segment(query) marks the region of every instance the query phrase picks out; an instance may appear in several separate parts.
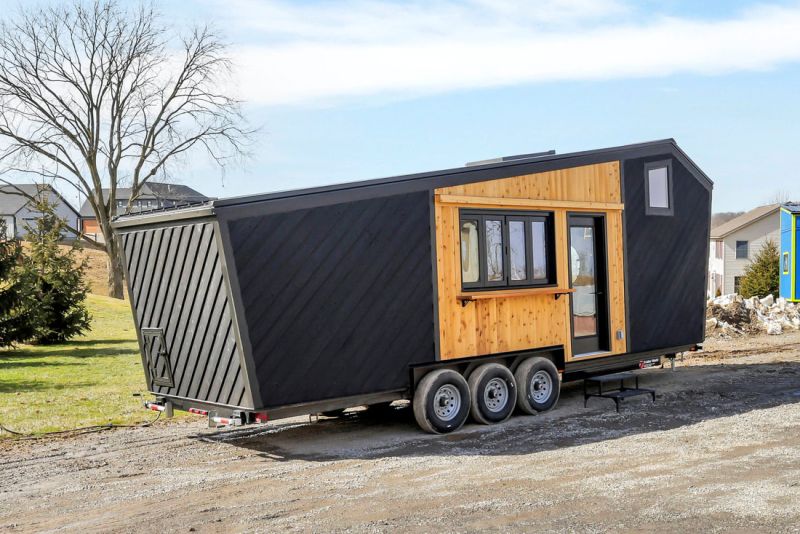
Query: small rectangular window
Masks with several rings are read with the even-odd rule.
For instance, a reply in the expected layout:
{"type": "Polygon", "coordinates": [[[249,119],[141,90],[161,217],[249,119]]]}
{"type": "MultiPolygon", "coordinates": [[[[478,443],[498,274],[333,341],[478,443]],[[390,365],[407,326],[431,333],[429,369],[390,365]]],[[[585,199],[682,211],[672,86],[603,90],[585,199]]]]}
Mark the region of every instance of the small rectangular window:
{"type": "Polygon", "coordinates": [[[479,253],[478,224],[477,220],[467,220],[461,222],[461,254],[462,276],[462,283],[466,285],[475,283],[479,281],[479,253]]]}
{"type": "Polygon", "coordinates": [[[521,220],[513,220],[508,222],[509,230],[510,262],[510,277],[512,281],[525,281],[528,277],[527,268],[525,222],[521,220]]]}
{"type": "Polygon", "coordinates": [[[748,241],[736,241],[736,259],[747,259],[749,255],[748,250],[749,246],[748,241]]]}
{"type": "Polygon", "coordinates": [[[672,174],[671,160],[662,161],[647,163],[645,169],[646,215],[673,215],[672,174]]]}
{"type": "Polygon", "coordinates": [[[783,259],[783,268],[782,270],[783,274],[790,274],[789,263],[789,254],[788,252],[784,252],[782,257],[783,259]]]}
{"type": "Polygon", "coordinates": [[[546,226],[546,221],[543,219],[531,221],[532,230],[533,276],[534,280],[544,280],[548,279],[547,237],[546,226]]]}
{"type": "Polygon", "coordinates": [[[466,210],[461,212],[460,227],[460,237],[462,288],[469,289],[546,285],[555,283],[552,252],[554,237],[552,231],[552,213],[528,212],[483,212],[466,210]]]}
{"type": "Polygon", "coordinates": [[[715,258],[720,259],[724,258],[723,257],[723,242],[719,240],[718,240],[716,241],[715,242],[715,258]]]}
{"type": "Polygon", "coordinates": [[[485,220],[485,241],[487,282],[502,282],[504,279],[504,265],[503,220],[485,220]]]}

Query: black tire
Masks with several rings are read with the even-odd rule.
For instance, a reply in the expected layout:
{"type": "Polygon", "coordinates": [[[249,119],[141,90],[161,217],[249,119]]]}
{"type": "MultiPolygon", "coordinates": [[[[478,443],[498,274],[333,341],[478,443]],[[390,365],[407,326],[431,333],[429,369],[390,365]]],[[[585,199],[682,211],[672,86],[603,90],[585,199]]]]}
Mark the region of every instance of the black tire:
{"type": "Polygon", "coordinates": [[[517,384],[517,405],[521,411],[531,415],[552,409],[558,401],[560,394],[560,381],[558,371],[553,362],[548,359],[540,357],[533,357],[525,360],[518,366],[514,374],[517,384]],[[548,394],[543,394],[546,389],[548,394]]]}
{"type": "Polygon", "coordinates": [[[506,420],[512,415],[517,401],[517,389],[515,377],[507,367],[497,363],[488,363],[480,366],[470,374],[468,382],[471,396],[470,413],[475,421],[482,424],[495,424],[506,420]]]}
{"type": "Polygon", "coordinates": [[[431,371],[423,377],[417,386],[413,400],[413,410],[415,418],[420,428],[426,432],[440,434],[452,432],[463,426],[469,414],[470,408],[470,389],[464,377],[455,371],[444,369],[431,371]]]}

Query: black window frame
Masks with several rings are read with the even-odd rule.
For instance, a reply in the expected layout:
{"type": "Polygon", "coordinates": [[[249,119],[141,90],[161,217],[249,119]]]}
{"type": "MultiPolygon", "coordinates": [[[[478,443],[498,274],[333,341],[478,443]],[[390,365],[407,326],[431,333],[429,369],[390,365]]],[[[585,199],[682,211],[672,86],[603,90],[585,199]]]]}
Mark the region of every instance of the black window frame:
{"type": "Polygon", "coordinates": [[[749,259],[749,241],[745,240],[735,240],[735,259],[749,259]],[[744,256],[739,255],[740,248],[740,244],[743,244],[744,248],[744,256]]]}
{"type": "Polygon", "coordinates": [[[645,209],[646,215],[659,216],[673,216],[674,214],[673,174],[672,169],[672,162],[669,158],[668,160],[662,160],[645,163],[644,168],[645,204],[645,209]],[[668,208],[650,206],[650,185],[649,174],[651,170],[659,169],[664,167],[667,172],[667,184],[668,204],[668,208]]]}
{"type": "Polygon", "coordinates": [[[489,210],[459,209],[458,252],[462,291],[488,291],[502,289],[516,289],[557,286],[554,212],[537,210],[489,210]],[[490,282],[486,280],[487,267],[486,242],[486,221],[501,220],[502,224],[503,254],[503,280],[490,282]],[[478,230],[479,273],[477,282],[464,282],[463,278],[461,238],[461,229],[466,222],[476,222],[478,230]],[[525,231],[525,256],[526,278],[522,280],[511,280],[511,254],[509,224],[513,221],[523,221],[525,231]],[[545,243],[547,278],[535,280],[533,266],[533,233],[532,224],[536,221],[545,223],[545,243]]]}

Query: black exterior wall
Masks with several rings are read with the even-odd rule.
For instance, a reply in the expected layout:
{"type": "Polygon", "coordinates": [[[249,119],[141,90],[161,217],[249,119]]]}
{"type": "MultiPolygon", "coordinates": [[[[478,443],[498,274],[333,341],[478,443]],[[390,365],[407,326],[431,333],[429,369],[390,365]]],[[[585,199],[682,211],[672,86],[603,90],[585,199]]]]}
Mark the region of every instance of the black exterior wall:
{"type": "Polygon", "coordinates": [[[705,186],[678,160],[669,154],[625,160],[623,166],[626,279],[629,351],[635,353],[702,342],[704,338],[705,296],[711,212],[711,190],[705,186]],[[646,215],[645,163],[669,159],[672,163],[674,215],[646,215]]]}
{"type": "Polygon", "coordinates": [[[304,209],[258,215],[227,221],[227,229],[241,296],[244,325],[248,333],[260,398],[254,402],[264,408],[408,388],[409,364],[434,360],[434,316],[429,193],[421,192],[304,209]]]}
{"type": "Polygon", "coordinates": [[[120,239],[125,254],[128,285],[149,390],[157,394],[194,399],[227,406],[253,407],[246,376],[241,366],[242,356],[237,337],[228,285],[225,279],[223,260],[219,252],[218,230],[212,219],[186,224],[177,224],[121,232],[120,239]],[[171,380],[159,382],[159,378],[168,376],[171,380]],[[142,333],[158,334],[152,338],[142,333]]]}

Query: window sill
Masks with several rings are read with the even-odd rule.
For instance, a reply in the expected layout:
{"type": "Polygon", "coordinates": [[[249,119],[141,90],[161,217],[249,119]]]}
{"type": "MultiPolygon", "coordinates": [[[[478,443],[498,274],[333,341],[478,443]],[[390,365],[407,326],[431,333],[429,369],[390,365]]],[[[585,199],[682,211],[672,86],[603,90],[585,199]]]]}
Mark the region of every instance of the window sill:
{"type": "Polygon", "coordinates": [[[513,289],[505,288],[501,290],[480,291],[460,293],[457,297],[463,306],[470,302],[474,301],[487,299],[506,298],[540,295],[554,295],[556,299],[565,294],[574,293],[576,289],[570,288],[548,287],[540,287],[538,288],[529,288],[513,289]]]}

